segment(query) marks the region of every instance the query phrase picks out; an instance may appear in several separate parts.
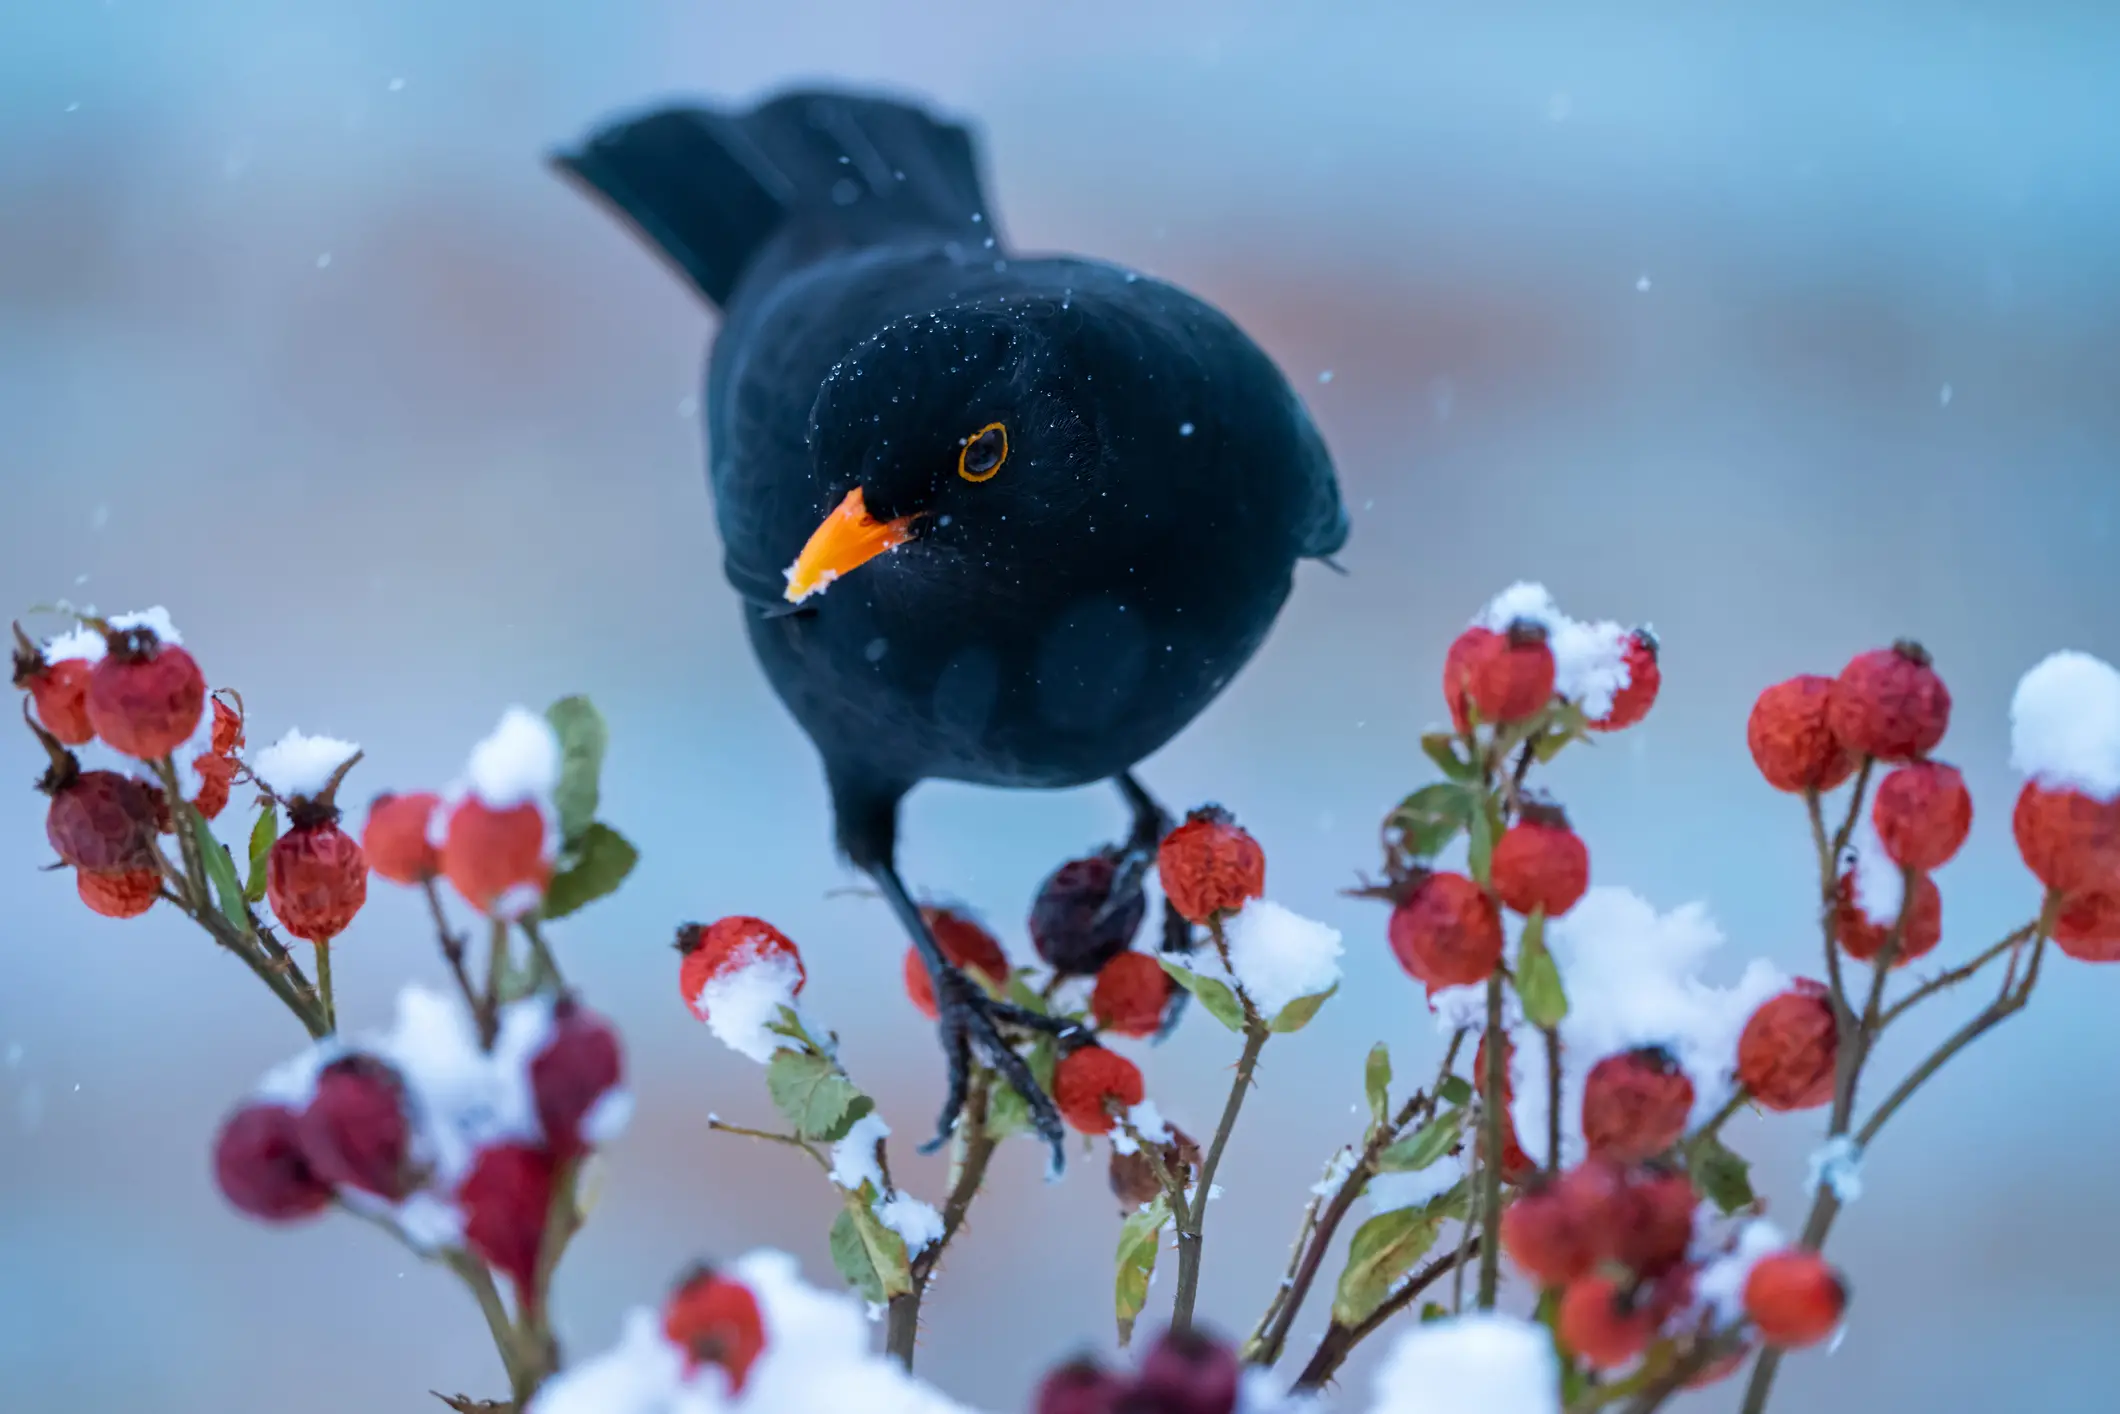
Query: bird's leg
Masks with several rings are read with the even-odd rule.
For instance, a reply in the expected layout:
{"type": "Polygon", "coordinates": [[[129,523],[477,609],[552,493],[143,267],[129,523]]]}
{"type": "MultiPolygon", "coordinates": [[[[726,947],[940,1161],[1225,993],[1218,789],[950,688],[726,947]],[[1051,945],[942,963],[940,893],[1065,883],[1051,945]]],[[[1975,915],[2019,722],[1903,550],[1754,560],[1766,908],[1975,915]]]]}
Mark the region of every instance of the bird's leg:
{"type": "Polygon", "coordinates": [[[961,1115],[968,1086],[968,1072],[974,1050],[1026,1100],[1034,1127],[1050,1146],[1055,1174],[1064,1166],[1064,1134],[1058,1112],[1022,1058],[999,1029],[1005,1023],[1065,1036],[1076,1029],[1073,1023],[992,999],[948,960],[892,864],[878,861],[866,870],[909,935],[928,969],[936,1001],[939,1028],[948,1071],[948,1088],[936,1135],[921,1150],[933,1153],[949,1140],[961,1115]]]}
{"type": "MultiPolygon", "coordinates": [[[[1113,889],[1105,907],[1109,909],[1127,896],[1125,890],[1138,890],[1153,862],[1161,840],[1173,827],[1172,817],[1147,791],[1131,772],[1123,772],[1113,780],[1133,812],[1133,823],[1115,875],[1113,889]]],[[[1190,954],[1197,941],[1192,926],[1166,897],[1163,902],[1160,950],[1167,954],[1190,954]]],[[[1167,1039],[1174,1031],[1186,1008],[1191,993],[1175,987],[1155,1041],[1167,1039]]]]}

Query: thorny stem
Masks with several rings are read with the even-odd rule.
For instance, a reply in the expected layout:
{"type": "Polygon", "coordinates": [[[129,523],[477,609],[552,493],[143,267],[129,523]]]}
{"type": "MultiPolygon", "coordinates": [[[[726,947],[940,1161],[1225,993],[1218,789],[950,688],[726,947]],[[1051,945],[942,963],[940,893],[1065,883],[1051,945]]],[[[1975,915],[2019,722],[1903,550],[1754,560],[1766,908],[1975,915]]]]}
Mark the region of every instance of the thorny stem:
{"type": "Polygon", "coordinates": [[[1481,1309],[1492,1309],[1496,1304],[1500,1272],[1498,1231],[1501,1214],[1501,1178],[1504,1144],[1504,1073],[1506,1045],[1502,1033],[1503,983],[1499,970],[1489,977],[1486,1010],[1487,1057],[1480,1080],[1482,1112],[1481,1118],[1486,1152],[1481,1167],[1480,1221],[1489,1239],[1481,1249],[1478,1300],[1481,1309]]]}
{"type": "Polygon", "coordinates": [[[1943,973],[1920,986],[1886,1009],[1879,1023],[1880,1029],[1887,1028],[1903,1013],[1930,996],[1971,979],[2000,957],[2014,952],[2032,938],[2036,925],[2028,923],[1999,940],[1966,964],[1943,973]]]}
{"type": "Polygon", "coordinates": [[[1287,1310],[1298,1279],[1310,1257],[1312,1239],[1317,1230],[1319,1217],[1327,1201],[1323,1195],[1314,1195],[1305,1207],[1284,1275],[1274,1295],[1242,1348],[1242,1358],[1248,1363],[1271,1365],[1277,1354],[1266,1351],[1268,1333],[1280,1326],[1283,1313],[1287,1310]]]}
{"type": "Polygon", "coordinates": [[[1561,1110],[1562,1066],[1561,1045],[1557,1029],[1552,1027],[1542,1028],[1547,1066],[1548,1108],[1547,1161],[1545,1167],[1550,1173],[1560,1170],[1562,1142],[1561,1110]]]}
{"type": "Polygon", "coordinates": [[[331,969],[330,939],[319,939],[313,943],[316,962],[316,984],[322,1007],[324,1023],[329,1032],[335,1033],[337,1029],[333,983],[331,969]]]}
{"type": "Polygon", "coordinates": [[[1228,1098],[1216,1131],[1203,1160],[1195,1184],[1196,1196],[1178,1221],[1178,1277],[1170,1330],[1181,1337],[1190,1331],[1196,1302],[1203,1245],[1204,1217],[1215,1176],[1251,1083],[1257,1062],[1270,1033],[1266,1023],[1253,1012],[1247,1000],[1245,1038],[1228,1098]]]}
{"type": "Polygon", "coordinates": [[[991,1075],[982,1070],[974,1075],[960,1124],[953,1182],[943,1208],[943,1234],[919,1254],[911,1264],[913,1291],[892,1298],[888,1306],[886,1350],[908,1370],[912,1368],[918,1331],[920,1308],[927,1288],[947,1246],[961,1228],[980,1189],[996,1145],[987,1128],[991,1075]]]}
{"type": "Polygon", "coordinates": [[[1835,914],[1837,905],[1837,858],[1827,837],[1820,794],[1814,787],[1805,791],[1804,795],[1818,862],[1821,899],[1821,929],[1824,936],[1825,963],[1837,1026],[1846,1010],[1846,996],[1842,966],[1836,942],[1835,914]]]}
{"type": "MultiPolygon", "coordinates": [[[[1351,1327],[1332,1322],[1291,1390],[1297,1394],[1316,1392],[1332,1378],[1357,1345],[1420,1298],[1440,1277],[1461,1270],[1482,1247],[1479,1237],[1474,1234],[1457,1250],[1438,1258],[1414,1274],[1361,1322],[1351,1327]]],[[[1468,1222],[1465,1230],[1470,1235],[1473,1226],[1468,1222]]]]}
{"type": "Polygon", "coordinates": [[[1750,1092],[1740,1084],[1726,1103],[1697,1130],[1682,1142],[1682,1146],[1697,1143],[1717,1135],[1723,1126],[1748,1104],[1751,1098],[1750,1092]]]}
{"type": "Polygon", "coordinates": [[[829,1173],[831,1163],[808,1142],[794,1135],[784,1134],[729,1124],[710,1114],[707,1120],[707,1126],[710,1131],[779,1144],[802,1151],[829,1173]]]}
{"type": "Polygon", "coordinates": [[[423,881],[423,890],[436,931],[438,944],[467,1007],[477,1021],[482,1049],[490,1047],[493,1041],[493,1017],[482,1007],[480,997],[466,969],[464,939],[450,927],[436,881],[431,877],[423,881]]]}

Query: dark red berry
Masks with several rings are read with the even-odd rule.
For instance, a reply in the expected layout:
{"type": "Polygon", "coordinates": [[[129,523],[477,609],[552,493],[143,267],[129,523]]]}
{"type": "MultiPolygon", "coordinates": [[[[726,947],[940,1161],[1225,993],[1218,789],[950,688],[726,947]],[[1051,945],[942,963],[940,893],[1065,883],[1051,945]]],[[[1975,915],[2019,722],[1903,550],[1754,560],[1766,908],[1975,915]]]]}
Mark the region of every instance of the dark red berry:
{"type": "MultiPolygon", "coordinates": [[[[1842,874],[1837,884],[1834,917],[1837,937],[1844,951],[1858,961],[1872,961],[1881,951],[1890,937],[1895,919],[1875,922],[1862,905],[1859,892],[1859,876],[1852,869],[1842,874]]],[[[1927,874],[1913,876],[1911,903],[1905,910],[1905,919],[1893,965],[1903,966],[1931,952],[1940,942],[1942,927],[1940,890],[1927,874]]]]}
{"type": "MultiPolygon", "coordinates": [[[[1111,1154],[1108,1177],[1112,1191],[1126,1212],[1137,1210],[1163,1192],[1161,1180],[1148,1152],[1140,1149],[1124,1154],[1115,1146],[1111,1154]]],[[[1189,1187],[1202,1153],[1194,1139],[1170,1125],[1170,1138],[1156,1147],[1156,1155],[1166,1171],[1189,1187]]]]}
{"type": "Polygon", "coordinates": [[[203,717],[207,695],[205,679],[193,658],[180,646],[164,643],[148,628],[131,628],[106,634],[107,653],[91,670],[86,701],[87,714],[97,736],[119,753],[150,761],[169,756],[191,738],[203,717]]]}
{"type": "Polygon", "coordinates": [[[1135,1391],[1149,1400],[1149,1407],[1166,1414],[1234,1414],[1242,1369],[1233,1348],[1197,1332],[1167,1332],[1152,1345],[1142,1359],[1135,1380],[1135,1391]]]}
{"type": "Polygon", "coordinates": [[[274,842],[267,860],[267,897],[274,913],[290,934],[314,942],[327,942],[342,933],[365,904],[368,870],[360,845],[334,822],[328,822],[289,830],[274,842]]]}
{"type": "Polygon", "coordinates": [[[1691,1245],[1699,1196],[1687,1174],[1676,1167],[1653,1165],[1617,1171],[1617,1192],[1607,1209],[1606,1240],[1610,1256],[1643,1278],[1660,1277],[1682,1264],[1691,1245]]]}
{"type": "Polygon", "coordinates": [[[2049,788],[2027,781],[2013,812],[2013,831],[2024,863],[2042,884],[2066,894],[2097,888],[2120,890],[2120,798],[2104,803],[2075,790],[2049,788]]]}
{"type": "Polygon", "coordinates": [[[1220,915],[1234,912],[1264,893],[1265,857],[1257,841],[1220,807],[1210,806],[1194,811],[1162,840],[1157,857],[1158,873],[1165,895],[1183,918],[1204,926],[1220,915]]]}
{"type": "Polygon", "coordinates": [[[1058,1366],[1046,1375],[1037,1389],[1032,1404],[1032,1414],[1113,1414],[1127,1384],[1089,1357],[1083,1357],[1058,1366]]]}
{"type": "Polygon", "coordinates": [[[1146,897],[1137,887],[1106,913],[1118,872],[1116,853],[1109,851],[1062,864],[1041,886],[1029,916],[1028,929],[1035,951],[1058,975],[1087,976],[1097,973],[1110,959],[1129,948],[1146,914],[1146,897]]]}
{"type": "Polygon", "coordinates": [[[1466,629],[1445,653],[1444,692],[1455,727],[1461,732],[1469,730],[1474,711],[1483,724],[1513,723],[1535,715],[1549,703],[1553,694],[1556,667],[1545,629],[1531,620],[1517,620],[1501,633],[1479,626],[1466,629]]]}
{"type": "Polygon", "coordinates": [[[1475,882],[1460,874],[1443,872],[1426,875],[1395,908],[1388,926],[1388,938],[1395,957],[1410,975],[1435,987],[1461,986],[1483,981],[1492,973],[1503,952],[1503,930],[1493,902],[1475,882]]]}
{"type": "Polygon", "coordinates": [[[1660,1047],[1645,1047],[1605,1057],[1586,1076],[1582,1105],[1583,1131],[1591,1153],[1621,1163],[1636,1163],[1669,1149],[1684,1133],[1696,1097],[1693,1083],[1669,1052],[1660,1047]]]}
{"type": "Polygon", "coordinates": [[[301,1144],[297,1115],[283,1105],[253,1104],[238,1110],[224,1122],[213,1147],[216,1182],[231,1205],[247,1215],[268,1222],[289,1222],[314,1215],[330,1204],[332,1188],[312,1167],[301,1144]]]}
{"type": "Polygon", "coordinates": [[[1660,689],[1661,677],[1658,640],[1646,629],[1637,629],[1628,636],[1623,658],[1629,673],[1628,683],[1614,694],[1610,708],[1603,717],[1585,722],[1588,730],[1606,732],[1622,730],[1644,719],[1656,701],[1660,689]]]}
{"type": "Polygon", "coordinates": [[[704,1268],[692,1274],[669,1296],[664,1309],[664,1335],[685,1353],[688,1372],[706,1365],[718,1365],[726,1374],[731,1395],[742,1393],[753,1364],[767,1345],[761,1309],[752,1291],[745,1285],[704,1268]]]}
{"type": "Polygon", "coordinates": [[[156,792],[144,783],[107,769],[81,772],[67,765],[57,765],[44,779],[50,795],[46,824],[47,839],[63,862],[89,873],[129,873],[155,869],[154,842],[162,809],[156,792]]]}
{"type": "Polygon", "coordinates": [[[1858,759],[1836,740],[1828,724],[1835,685],[1831,678],[1803,674],[1765,689],[1756,701],[1747,724],[1747,742],[1756,765],[1771,787],[1787,792],[1828,791],[1843,783],[1856,769],[1858,759]]]}
{"type": "Polygon", "coordinates": [[[77,870],[77,892],[84,903],[93,911],[104,916],[121,919],[136,917],[148,912],[160,896],[161,875],[152,869],[110,874],[100,874],[77,870]]]}
{"type": "Polygon", "coordinates": [[[1090,1000],[1090,1010],[1101,1031],[1132,1037],[1151,1037],[1160,1029],[1175,984],[1155,958],[1142,953],[1128,951],[1114,958],[1098,973],[1090,1000]]]}
{"type": "Polygon", "coordinates": [[[1591,1274],[1572,1280],[1562,1296],[1555,1326],[1562,1342],[1595,1369],[1610,1370],[1628,1364],[1644,1351],[1655,1332],[1654,1312],[1648,1303],[1607,1275],[1591,1274]]]}
{"type": "Polygon", "coordinates": [[[1955,855],[1969,833],[1974,809],[1959,769],[1938,761],[1924,760],[1890,771],[1879,784],[1873,806],[1873,822],[1887,855],[1902,867],[1929,872],[1940,867],[1955,855]]]}
{"type": "Polygon", "coordinates": [[[1490,876],[1495,894],[1508,908],[1527,916],[1541,908],[1549,919],[1569,912],[1588,889],[1590,864],[1587,848],[1558,807],[1542,803],[1525,803],[1516,822],[1503,832],[1491,855],[1490,876]]]}
{"type": "Polygon", "coordinates": [[[1114,1128],[1113,1107],[1122,1113],[1141,1103],[1146,1093],[1143,1078],[1135,1063],[1098,1045],[1087,1045],[1061,1058],[1055,1069],[1052,1098],[1063,1119],[1080,1133],[1102,1135],[1114,1128]]]}
{"type": "Polygon", "coordinates": [[[2091,890],[2068,896],[2056,917],[2053,933],[2054,941],[2061,951],[2077,960],[2098,963],[2120,961],[2120,892],[2091,890]]]}
{"type": "Polygon", "coordinates": [[[1905,762],[1926,756],[1941,740],[1947,728],[1952,696],[1932,667],[1931,657],[1919,644],[1903,640],[1891,648],[1868,651],[1853,658],[1838,677],[1829,705],[1828,725],[1839,744],[1857,757],[1868,755],[1887,762],[1905,762]]]}
{"type": "Polygon", "coordinates": [[[302,1146],[317,1174],[327,1182],[354,1187],[395,1202],[402,1199],[417,1185],[410,1155],[410,1129],[404,1085],[395,1071],[375,1057],[355,1053],[332,1063],[320,1073],[314,1095],[299,1121],[302,1146]]]}
{"type": "Polygon", "coordinates": [[[1759,1103],[1778,1112],[1817,1108],[1831,1101],[1835,1093],[1838,1034],[1828,991],[1812,979],[1798,979],[1791,988],[1761,1003],[1739,1037],[1737,1073],[1742,1083],[1759,1103]]]}
{"type": "Polygon", "coordinates": [[[622,1084],[622,1055],[617,1035],[603,1018],[567,997],[555,1003],[551,1036],[529,1064],[529,1077],[536,1108],[547,1143],[558,1155],[567,1156],[596,1141],[597,1136],[582,1134],[583,1122],[603,1099],[622,1084]]]}
{"type": "Polygon", "coordinates": [[[457,1199],[464,1212],[466,1242],[476,1256],[515,1282],[520,1291],[529,1288],[534,1277],[555,1187],[555,1165],[552,1156],[542,1148],[508,1143],[480,1151],[472,1169],[459,1186],[457,1199]]]}

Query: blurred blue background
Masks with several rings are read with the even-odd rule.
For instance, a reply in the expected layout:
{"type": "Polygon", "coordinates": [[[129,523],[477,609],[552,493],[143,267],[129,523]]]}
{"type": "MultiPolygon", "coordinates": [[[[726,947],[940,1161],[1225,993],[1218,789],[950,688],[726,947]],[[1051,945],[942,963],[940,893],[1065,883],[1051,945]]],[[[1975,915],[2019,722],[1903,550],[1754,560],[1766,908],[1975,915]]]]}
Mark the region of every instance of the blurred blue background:
{"type": "MultiPolygon", "coordinates": [[[[655,262],[541,167],[541,153],[613,111],[673,93],[745,98],[794,78],[888,82],[977,119],[1004,230],[1022,246],[1098,253],[1177,280],[1229,309],[1285,364],[1336,449],[1355,525],[1346,579],[1311,571],[1254,667],[1145,774],[1172,801],[1224,800],[1263,837],[1274,896],[1346,929],[1352,983],[1310,1033],[1274,1046],[1213,1215],[1206,1312],[1241,1334],[1270,1292],[1315,1168],[1354,1128],[1361,1054],[1381,1035],[1420,1073],[1437,1045],[1423,1007],[1382,946],[1382,911],[1336,894],[1372,856],[1379,812],[1419,781],[1442,647],[1486,596],[1518,576],[1543,577],[1578,615],[1652,621],[1666,639],[1664,699],[1645,728],[1563,763],[1555,782],[1594,846],[1596,875],[1667,906],[1707,899],[1730,936],[1725,975],[1753,954],[1813,965],[1801,810],[1758,783],[1741,738],[1757,689],[1905,632],[1929,643],[1958,698],[1950,740],[1980,802],[1972,844],[1943,875],[1951,950],[1967,954],[2032,907],[2008,834],[2007,695],[2021,670],[2063,645],[2119,659],[2120,365],[2120,12],[2092,5],[1269,5],[1246,0],[864,3],[21,0],[0,23],[0,603],[168,604],[214,682],[245,691],[258,745],[294,724],[368,746],[353,793],[445,781],[506,704],[590,691],[614,725],[606,811],[646,849],[632,886],[560,930],[566,966],[625,1030],[642,1107],[561,1285],[565,1335],[589,1351],[693,1256],[780,1244],[824,1282],[829,1194],[790,1156],[707,1135],[703,1116],[764,1117],[761,1075],[692,1023],[675,995],[672,924],[742,910],[776,918],[808,951],[813,1005],[908,1137],[934,1113],[940,1064],[899,992],[900,935],[833,863],[818,773],[747,656],[708,517],[693,396],[709,318],[655,262]]],[[[480,1322],[452,1283],[343,1219],[281,1233],[239,1222],[210,1189],[205,1147],[223,1108],[300,1039],[251,979],[169,915],[125,926],[86,916],[49,858],[27,793],[0,817],[13,884],[0,959],[0,1382],[8,1408],[343,1413],[430,1407],[425,1390],[498,1390],[480,1322]]],[[[1781,1397],[1790,1409],[2094,1409],[2110,1399],[2105,1335],[2120,1316],[2115,972],[2057,960],[2036,1006],[1936,1084],[1869,1160],[1869,1191],[1835,1235],[1859,1294],[1845,1346],[1791,1362],[1781,1397]]],[[[1113,1203],[1094,1160],[1049,1189],[1019,1144],[932,1299],[922,1368],[971,1403],[1009,1410],[1048,1358],[1108,1338],[1113,1203]]],[[[986,910],[1012,946],[1043,871],[1122,827],[1104,792],[1028,799],[940,787],[914,797],[907,873],[986,910]]],[[[339,950],[342,1014],[378,1023],[403,979],[441,976],[414,900],[380,892],[339,950]]],[[[1232,1047],[1198,1024],[1147,1060],[1164,1111],[1200,1132],[1218,1107],[1232,1047]]],[[[1785,1217],[1821,1123],[1814,1115],[1735,1130],[1785,1217]]],[[[1902,1066],[1942,1019],[1909,1025],[1884,1062],[1902,1066]]],[[[20,736],[4,755],[18,784],[38,768],[20,736]]]]}

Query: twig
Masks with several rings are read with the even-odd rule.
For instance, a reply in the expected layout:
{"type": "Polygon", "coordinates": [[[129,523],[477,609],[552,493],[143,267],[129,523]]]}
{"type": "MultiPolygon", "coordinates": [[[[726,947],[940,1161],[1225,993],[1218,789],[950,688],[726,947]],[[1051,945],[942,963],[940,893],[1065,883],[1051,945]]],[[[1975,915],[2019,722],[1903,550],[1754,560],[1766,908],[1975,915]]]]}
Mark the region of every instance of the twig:
{"type": "Polygon", "coordinates": [[[1501,1178],[1504,1148],[1506,1039],[1503,1033],[1503,983],[1499,970],[1489,977],[1486,1007],[1487,1062],[1481,1077],[1482,1124],[1486,1150],[1481,1168],[1481,1225],[1490,1239],[1481,1249],[1478,1300],[1481,1309],[1492,1309],[1496,1304],[1500,1274],[1498,1230],[1501,1214],[1501,1178]]]}
{"type": "Polygon", "coordinates": [[[564,987],[564,980],[554,955],[542,933],[540,925],[534,914],[525,914],[519,921],[519,926],[531,945],[533,961],[537,971],[533,990],[544,985],[546,981],[557,987],[564,987]]]}
{"type": "Polygon", "coordinates": [[[1247,1000],[1244,1043],[1224,1111],[1195,1181],[1196,1196],[1179,1222],[1177,1245],[1179,1268],[1170,1329],[1181,1336],[1190,1331],[1196,1301],[1203,1244],[1204,1217],[1215,1176],[1251,1084],[1256,1064],[1270,1033],[1265,1021],[1256,1016],[1247,1000]]]}
{"type": "MultiPolygon", "coordinates": [[[[1465,1264],[1481,1250],[1480,1238],[1474,1234],[1456,1251],[1436,1259],[1413,1275],[1359,1324],[1349,1328],[1336,1322],[1330,1325],[1293,1386],[1294,1393],[1315,1392],[1330,1380],[1359,1343],[1412,1304],[1440,1278],[1453,1271],[1462,1271],[1465,1264]]],[[[1465,1230],[1470,1233],[1473,1225],[1468,1221],[1465,1230]]]]}
{"type": "Polygon", "coordinates": [[[1838,873],[1837,857],[1827,837],[1820,794],[1814,787],[1805,791],[1804,796],[1818,862],[1821,899],[1821,929],[1824,936],[1824,956],[1837,1027],[1847,1010],[1843,970],[1838,946],[1836,925],[1838,873]]]}
{"type": "Polygon", "coordinates": [[[337,1029],[331,965],[330,939],[320,939],[313,942],[317,971],[316,984],[327,1030],[335,1033],[337,1029]]]}
{"type": "Polygon", "coordinates": [[[1971,979],[2000,957],[2017,949],[2032,938],[2037,924],[2028,923],[2002,938],[1967,963],[1952,969],[1920,985],[1886,1010],[1880,1020],[1880,1028],[1887,1028],[1902,1014],[1930,996],[1971,979]]]}
{"type": "Polygon", "coordinates": [[[913,1364],[922,1299],[946,1248],[961,1228],[980,1189],[996,1145],[987,1128],[991,1073],[982,1070],[975,1072],[957,1133],[961,1140],[960,1159],[955,1165],[955,1177],[943,1208],[943,1232],[911,1262],[912,1292],[893,1297],[888,1304],[886,1351],[910,1371],[913,1364]]]}
{"type": "Polygon", "coordinates": [[[710,1131],[775,1143],[800,1150],[809,1156],[828,1173],[832,1164],[809,1142],[795,1135],[784,1134],[729,1124],[710,1114],[707,1120],[707,1126],[710,1131]]]}
{"type": "Polygon", "coordinates": [[[489,1048],[493,1042],[492,1026],[493,1018],[483,1007],[465,965],[465,940],[450,927],[436,880],[430,877],[423,881],[423,890],[435,928],[440,949],[467,1007],[475,1017],[480,1030],[481,1048],[489,1048]]]}
{"type": "Polygon", "coordinates": [[[1548,1105],[1548,1138],[1546,1170],[1558,1173],[1561,1163],[1562,1131],[1561,1114],[1562,1066],[1561,1044],[1556,1027],[1542,1027],[1547,1065],[1548,1105]]]}

